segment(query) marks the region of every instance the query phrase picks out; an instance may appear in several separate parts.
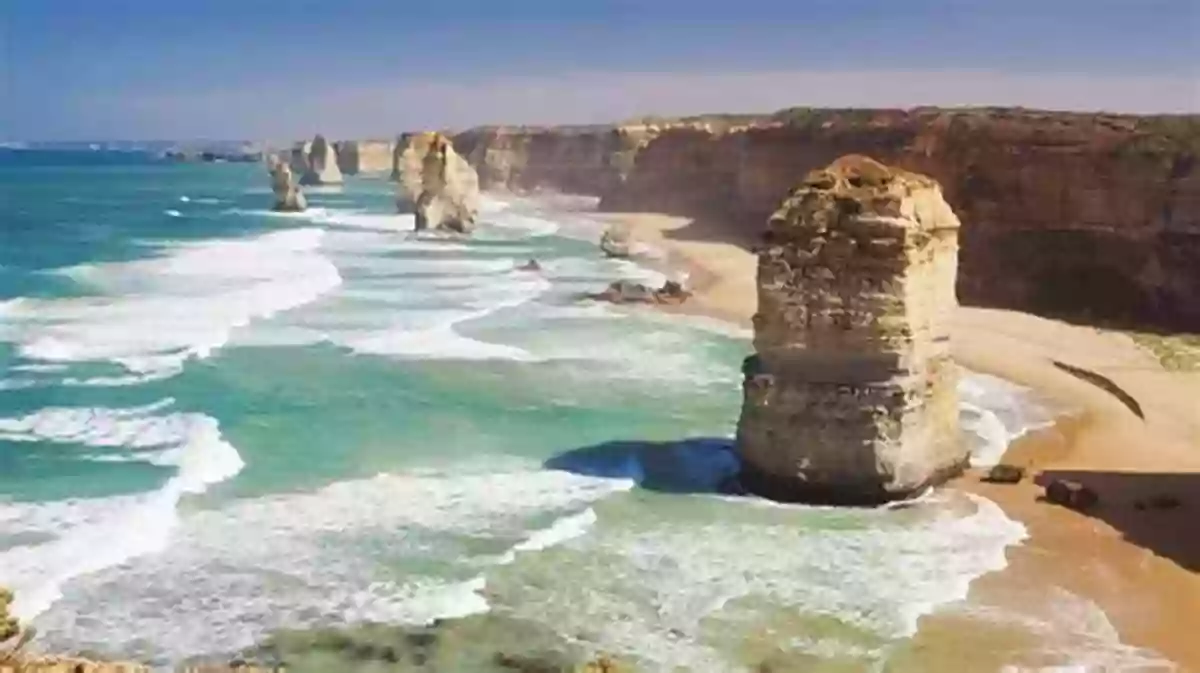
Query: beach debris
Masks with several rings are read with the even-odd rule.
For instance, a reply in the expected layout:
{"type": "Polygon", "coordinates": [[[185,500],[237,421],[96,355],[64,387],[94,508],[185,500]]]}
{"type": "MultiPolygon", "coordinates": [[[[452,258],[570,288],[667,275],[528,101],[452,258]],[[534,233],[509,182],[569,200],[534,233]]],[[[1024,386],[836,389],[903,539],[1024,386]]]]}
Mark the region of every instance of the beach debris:
{"type": "Polygon", "coordinates": [[[1025,476],[1025,470],[1023,467],[1006,464],[998,464],[989,469],[988,473],[984,476],[983,481],[990,483],[1007,484],[1015,484],[1021,482],[1025,476]]]}
{"type": "Polygon", "coordinates": [[[468,234],[474,227],[478,213],[480,197],[478,175],[475,169],[455,151],[451,141],[446,135],[438,132],[401,134],[396,144],[393,157],[394,173],[398,182],[396,203],[399,212],[415,214],[415,231],[421,231],[429,228],[468,234]]]}
{"type": "Polygon", "coordinates": [[[295,181],[289,164],[272,154],[268,159],[268,168],[275,200],[273,210],[280,212],[302,212],[307,208],[306,200],[295,181]]]}
{"type": "Polygon", "coordinates": [[[1099,496],[1094,490],[1077,481],[1065,479],[1053,479],[1045,486],[1045,498],[1049,502],[1078,511],[1084,511],[1097,505],[1099,501],[1099,496]]]}
{"type": "Polygon", "coordinates": [[[807,175],[770,218],[758,255],[757,287],[758,311],[754,318],[754,353],[744,368],[743,403],[737,434],[737,449],[742,459],[742,483],[755,494],[782,501],[868,506],[913,497],[963,471],[969,458],[958,427],[957,368],[950,354],[950,318],[955,314],[959,221],[934,179],[851,154],[807,175]]]}
{"type": "Polygon", "coordinates": [[[531,258],[525,263],[517,267],[517,270],[528,271],[541,271],[542,267],[539,262],[535,259],[531,258]]]}
{"type": "Polygon", "coordinates": [[[668,280],[661,287],[656,289],[641,283],[627,280],[620,280],[612,283],[604,290],[598,293],[585,294],[584,298],[593,300],[604,301],[616,304],[640,304],[677,305],[686,301],[692,295],[679,282],[668,280]]]}
{"type": "Polygon", "coordinates": [[[599,247],[608,258],[629,258],[632,254],[632,237],[627,227],[611,225],[603,233],[599,242],[599,247]]]}
{"type": "Polygon", "coordinates": [[[312,141],[301,143],[294,147],[292,153],[292,166],[301,174],[300,185],[324,185],[341,184],[344,180],[340,169],[336,150],[332,143],[328,142],[322,134],[317,134],[312,141]]]}

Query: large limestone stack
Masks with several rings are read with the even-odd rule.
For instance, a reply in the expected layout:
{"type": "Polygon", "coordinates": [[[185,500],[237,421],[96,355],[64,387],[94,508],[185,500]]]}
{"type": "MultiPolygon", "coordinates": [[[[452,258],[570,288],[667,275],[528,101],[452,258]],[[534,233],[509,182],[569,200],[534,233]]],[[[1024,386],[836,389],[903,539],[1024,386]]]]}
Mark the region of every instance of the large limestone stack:
{"type": "Polygon", "coordinates": [[[332,143],[328,142],[322,135],[317,134],[311,142],[300,147],[300,159],[303,163],[303,170],[301,174],[300,185],[320,185],[341,184],[343,180],[342,173],[338,165],[337,153],[332,143]]]}
{"type": "Polygon", "coordinates": [[[754,318],[756,354],[745,360],[744,402],[736,439],[743,462],[743,483],[750,490],[777,500],[845,504],[872,504],[907,497],[962,470],[968,458],[957,427],[956,373],[949,352],[950,321],[955,305],[958,219],[944,200],[939,185],[928,177],[885,166],[863,156],[847,156],[807,175],[771,219],[758,261],[758,312],[754,318]]]}
{"type": "Polygon", "coordinates": [[[440,132],[401,135],[396,147],[393,173],[398,182],[397,205],[401,212],[413,212],[416,216],[416,230],[431,228],[467,233],[473,228],[479,205],[479,181],[475,169],[456,153],[450,140],[440,132]]]}
{"type": "Polygon", "coordinates": [[[275,200],[273,210],[283,212],[300,212],[306,210],[306,199],[295,182],[289,163],[285,162],[272,155],[268,160],[268,166],[275,200]]]}

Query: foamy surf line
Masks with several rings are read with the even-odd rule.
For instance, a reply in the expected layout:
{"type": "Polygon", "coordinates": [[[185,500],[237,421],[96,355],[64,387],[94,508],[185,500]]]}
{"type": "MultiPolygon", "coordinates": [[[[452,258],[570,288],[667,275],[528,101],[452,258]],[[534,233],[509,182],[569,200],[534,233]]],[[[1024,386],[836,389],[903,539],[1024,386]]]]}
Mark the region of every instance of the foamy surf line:
{"type": "Polygon", "coordinates": [[[27,620],[38,616],[62,597],[63,586],[73,579],[117,566],[139,556],[163,551],[177,522],[176,505],[185,494],[198,494],[238,473],[244,464],[236,449],[222,438],[217,421],[201,413],[162,413],[175,403],[168,398],[147,406],[117,409],[93,408],[47,408],[19,418],[0,419],[0,440],[125,449],[123,454],[104,454],[103,459],[140,460],[177,469],[159,490],[129,495],[39,503],[0,504],[0,535],[31,533],[52,536],[52,540],[0,549],[0,584],[17,591],[13,614],[27,620]]]}
{"type": "Polygon", "coordinates": [[[204,359],[227,343],[233,331],[254,321],[310,303],[343,282],[337,268],[319,252],[324,231],[316,227],[269,233],[242,239],[220,239],[201,242],[166,242],[158,244],[160,256],[128,262],[84,265],[56,271],[102,296],[49,299],[24,298],[4,305],[5,325],[0,326],[0,339],[16,343],[18,354],[33,365],[101,361],[117,363],[135,377],[71,378],[70,385],[130,385],[169,377],[179,373],[188,359],[204,359]]]}

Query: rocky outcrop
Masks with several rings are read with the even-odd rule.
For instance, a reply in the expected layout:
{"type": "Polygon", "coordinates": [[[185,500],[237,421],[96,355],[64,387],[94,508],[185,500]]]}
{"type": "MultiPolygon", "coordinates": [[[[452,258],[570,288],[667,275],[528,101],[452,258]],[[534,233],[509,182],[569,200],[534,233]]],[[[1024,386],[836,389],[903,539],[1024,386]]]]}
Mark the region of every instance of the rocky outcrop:
{"type": "Polygon", "coordinates": [[[631,232],[626,227],[610,226],[603,233],[599,242],[600,250],[609,258],[629,258],[633,253],[633,244],[631,232]]]}
{"type": "Polygon", "coordinates": [[[612,282],[605,290],[598,293],[584,295],[587,299],[610,302],[616,304],[641,304],[674,305],[681,304],[691,296],[690,292],[684,289],[680,282],[667,280],[661,288],[655,288],[636,282],[625,280],[612,282]]]}
{"type": "Polygon", "coordinates": [[[416,217],[416,231],[432,228],[467,233],[473,229],[479,206],[479,181],[475,169],[455,151],[449,137],[437,132],[402,135],[396,147],[395,172],[399,184],[397,204],[401,212],[413,212],[416,217]]]}
{"type": "Polygon", "coordinates": [[[274,197],[274,203],[273,210],[281,212],[300,212],[305,210],[307,206],[305,197],[296,184],[289,164],[272,155],[268,160],[268,165],[274,197]]]}
{"type": "Polygon", "coordinates": [[[305,185],[324,185],[339,184],[343,183],[343,177],[338,165],[337,150],[322,135],[317,134],[312,141],[304,143],[293,149],[292,168],[301,175],[300,184],[305,185]]]}
{"type": "Polygon", "coordinates": [[[335,143],[338,167],[344,175],[372,174],[385,174],[392,170],[394,143],[386,140],[348,140],[335,143]]]}
{"type": "Polygon", "coordinates": [[[1200,116],[1143,117],[1005,109],[789,110],[758,118],[680,120],[649,125],[548,129],[476,129],[456,136],[456,143],[479,170],[485,187],[544,188],[600,196],[602,209],[662,212],[717,221],[732,241],[751,243],[761,223],[804,175],[846,154],[863,154],[937,179],[963,223],[958,296],[966,304],[1016,309],[1056,317],[1200,331],[1200,223],[1200,116]]]}
{"type": "Polygon", "coordinates": [[[742,484],[751,491],[777,500],[842,504],[875,504],[908,497],[963,470],[969,456],[958,430],[956,369],[950,357],[949,332],[953,311],[959,223],[933,179],[887,166],[861,156],[848,156],[809,174],[770,219],[758,259],[758,313],[754,316],[755,354],[746,360],[743,407],[737,434],[737,449],[743,461],[742,484]]]}

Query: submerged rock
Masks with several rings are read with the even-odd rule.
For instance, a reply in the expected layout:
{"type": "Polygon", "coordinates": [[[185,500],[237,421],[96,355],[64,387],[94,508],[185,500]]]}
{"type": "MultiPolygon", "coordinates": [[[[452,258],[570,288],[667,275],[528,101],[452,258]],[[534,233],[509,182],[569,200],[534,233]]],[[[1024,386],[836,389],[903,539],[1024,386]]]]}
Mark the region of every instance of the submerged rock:
{"type": "Polygon", "coordinates": [[[541,271],[542,267],[540,263],[535,259],[532,258],[525,263],[517,267],[518,270],[527,271],[541,271]]]}
{"type": "Polygon", "coordinates": [[[347,629],[329,629],[283,632],[246,654],[248,660],[257,661],[258,671],[273,666],[284,666],[293,673],[361,672],[452,673],[467,671],[488,673],[633,673],[610,657],[594,658],[577,646],[569,643],[545,626],[513,618],[486,614],[455,619],[439,620],[426,627],[405,627],[381,625],[368,625],[347,629]]]}
{"type": "MultiPolygon", "coordinates": [[[[319,185],[342,184],[343,176],[338,164],[337,151],[322,135],[317,134],[311,142],[305,143],[299,148],[301,167],[300,185],[319,185]]],[[[296,159],[296,149],[293,153],[294,164],[296,159]]]]}
{"type": "Polygon", "coordinates": [[[393,166],[393,174],[398,182],[397,206],[399,211],[415,213],[417,232],[429,228],[467,233],[473,229],[479,208],[479,182],[475,169],[456,153],[449,139],[441,133],[402,134],[396,145],[393,166]]]}
{"type": "Polygon", "coordinates": [[[848,156],[807,175],[771,219],[758,258],[758,311],[754,319],[756,353],[745,362],[744,397],[736,443],[743,462],[742,483],[751,491],[776,500],[868,505],[909,497],[960,472],[967,465],[968,451],[959,434],[955,366],[950,358],[949,329],[954,307],[958,220],[931,178],[886,166],[866,157],[848,156]]]}
{"type": "Polygon", "coordinates": [[[268,161],[268,169],[271,177],[272,189],[274,196],[274,203],[273,210],[283,212],[300,212],[305,210],[307,206],[304,195],[296,184],[289,164],[272,155],[268,161]]]}

